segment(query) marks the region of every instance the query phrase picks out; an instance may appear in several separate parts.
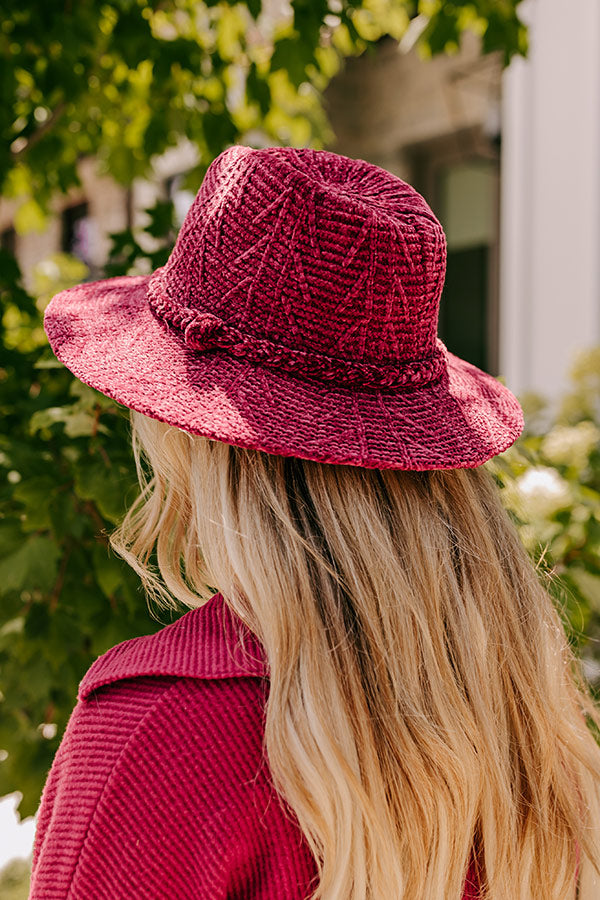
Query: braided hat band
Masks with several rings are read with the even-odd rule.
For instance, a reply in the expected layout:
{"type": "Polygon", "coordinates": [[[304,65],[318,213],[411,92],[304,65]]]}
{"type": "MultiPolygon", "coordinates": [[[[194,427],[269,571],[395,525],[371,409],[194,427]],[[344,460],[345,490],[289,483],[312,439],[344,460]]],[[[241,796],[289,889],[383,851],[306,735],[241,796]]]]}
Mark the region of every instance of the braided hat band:
{"type": "Polygon", "coordinates": [[[179,306],[170,302],[162,280],[162,269],[158,269],[150,280],[148,288],[148,302],[159,319],[170,324],[183,335],[184,344],[194,350],[224,349],[231,355],[274,368],[324,381],[335,382],[340,385],[358,385],[364,388],[399,387],[404,384],[410,387],[428,383],[440,377],[446,370],[445,346],[439,340],[431,357],[395,364],[364,363],[355,359],[334,358],[306,349],[297,349],[276,343],[266,338],[254,337],[226,323],[210,312],[179,306]]]}
{"type": "Polygon", "coordinates": [[[523,429],[522,410],[513,394],[493,377],[449,352],[437,335],[438,311],[445,273],[446,243],[442,227],[423,197],[405,182],[375,165],[324,151],[234,146],[212,161],[165,265],[148,276],[125,276],[81,285],[56,294],[46,309],[44,325],[54,352],[79,378],[125,405],[183,429],[240,446],[327,462],[385,468],[419,469],[476,466],[510,446],[523,429]]]}

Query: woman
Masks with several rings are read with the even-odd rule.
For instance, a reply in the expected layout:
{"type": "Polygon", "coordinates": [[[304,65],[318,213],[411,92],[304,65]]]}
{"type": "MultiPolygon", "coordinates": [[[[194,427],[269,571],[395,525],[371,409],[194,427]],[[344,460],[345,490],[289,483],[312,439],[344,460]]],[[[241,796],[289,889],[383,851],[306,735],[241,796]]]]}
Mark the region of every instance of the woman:
{"type": "Polygon", "coordinates": [[[46,309],[45,327],[54,352],[80,379],[130,408],[140,495],[110,542],[140,575],[148,595],[167,605],[179,601],[192,610],[155,635],[123,642],[96,661],[81,682],[78,700],[45,787],[40,809],[30,898],[145,898],[401,900],[565,900],[600,895],[592,885],[600,860],[600,752],[585,719],[600,725],[550,600],[501,503],[485,462],[515,442],[524,424],[519,403],[503,384],[448,351],[435,333],[447,254],[443,230],[425,200],[411,186],[374,165],[323,151],[234,146],[212,163],[165,266],[153,273],[84,284],[58,294],[46,309]]]}

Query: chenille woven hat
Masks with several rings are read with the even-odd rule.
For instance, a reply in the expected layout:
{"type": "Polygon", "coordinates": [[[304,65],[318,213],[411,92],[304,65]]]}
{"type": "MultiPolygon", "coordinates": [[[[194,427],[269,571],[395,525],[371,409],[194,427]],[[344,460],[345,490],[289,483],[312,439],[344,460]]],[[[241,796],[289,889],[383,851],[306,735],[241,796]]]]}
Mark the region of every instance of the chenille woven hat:
{"type": "Polygon", "coordinates": [[[237,145],[221,153],[210,166],[165,265],[148,275],[126,276],[85,283],[58,293],[45,309],[44,326],[54,353],[80,380],[130,408],[194,434],[271,453],[331,463],[416,470],[475,467],[509,447],[523,430],[522,409],[513,394],[495,378],[448,351],[437,335],[438,308],[445,275],[446,245],[443,229],[423,197],[404,181],[375,165],[325,151],[284,148],[253,149],[237,145]]]}

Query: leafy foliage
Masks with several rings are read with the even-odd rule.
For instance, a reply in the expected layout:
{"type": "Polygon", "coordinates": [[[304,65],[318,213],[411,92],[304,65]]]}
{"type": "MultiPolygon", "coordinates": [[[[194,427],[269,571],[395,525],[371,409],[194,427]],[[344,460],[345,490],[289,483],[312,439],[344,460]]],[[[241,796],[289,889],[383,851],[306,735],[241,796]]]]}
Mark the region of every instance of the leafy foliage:
{"type": "Polygon", "coordinates": [[[521,398],[526,414],[527,430],[510,449],[487,463],[501,488],[503,500],[518,528],[521,539],[541,571],[551,576],[548,586],[554,596],[571,640],[577,651],[583,654],[589,679],[594,682],[600,678],[600,348],[580,352],[572,367],[571,387],[554,414],[550,413],[546,399],[534,394],[521,398]]]}
{"type": "MultiPolygon", "coordinates": [[[[93,658],[118,641],[156,629],[157,624],[142,613],[144,606],[137,578],[108,552],[105,528],[116,522],[137,493],[128,444],[128,420],[123,408],[75,379],[59,362],[41,354],[33,339],[37,317],[30,313],[30,347],[11,346],[11,340],[26,329],[23,312],[17,329],[5,329],[6,345],[0,392],[5,429],[0,439],[0,507],[0,592],[1,596],[0,657],[3,699],[0,720],[0,746],[9,754],[0,765],[1,794],[19,790],[25,795],[20,808],[22,815],[34,813],[40,793],[40,780],[50,764],[77,693],[78,682],[93,658]]],[[[3,298],[11,285],[1,285],[3,298]]],[[[12,285],[11,296],[23,290],[12,285]]]]}
{"type": "MultiPolygon", "coordinates": [[[[425,54],[451,50],[466,27],[481,33],[485,51],[502,48],[505,61],[526,50],[526,31],[517,14],[518,0],[443,3],[406,0],[291,0],[288,15],[278,20],[260,0],[227,3],[222,0],[80,0],[63,4],[59,16],[51,3],[4,1],[0,32],[0,80],[4,102],[0,107],[0,191],[19,203],[14,225],[19,233],[45,227],[52,197],[79,183],[78,163],[82,156],[95,156],[105,172],[124,185],[149,174],[153,158],[186,137],[198,149],[198,161],[181,187],[197,190],[210,159],[234,141],[322,146],[331,136],[320,102],[321,93],[346,56],[369,51],[385,34],[399,39],[417,15],[425,26],[418,43],[425,54]]],[[[108,551],[106,532],[137,496],[126,409],[75,379],[50,353],[42,326],[43,308],[54,292],[90,277],[79,261],[59,253],[37,266],[33,296],[24,287],[16,260],[0,250],[0,329],[3,347],[0,374],[0,406],[5,427],[0,446],[0,794],[22,791],[21,815],[35,812],[43,783],[76,698],[78,682],[95,657],[119,641],[155,630],[163,623],[149,617],[137,577],[108,551]]],[[[113,250],[103,273],[106,277],[152,270],[165,262],[175,236],[172,204],[156,203],[144,229],[113,234],[113,250]]]]}
{"type": "Polygon", "coordinates": [[[76,165],[81,156],[95,155],[109,174],[124,185],[148,173],[151,159],[186,137],[199,149],[199,166],[190,172],[188,186],[197,186],[209,161],[226,146],[257,130],[270,142],[318,143],[330,136],[319,103],[319,94],[345,55],[362,52],[386,34],[400,38],[417,13],[427,25],[419,41],[424,52],[436,53],[457,47],[464,28],[480,33],[485,52],[501,49],[506,61],[527,49],[527,31],[517,15],[518,0],[474,0],[452,3],[424,0],[292,0],[287,15],[275,17],[272,4],[194,0],[109,0],[83,0],[62,5],[59,16],[52,3],[5,1],[0,29],[0,80],[4,102],[0,108],[0,190],[2,195],[22,199],[15,223],[19,231],[43,226],[51,196],[80,183],[76,165]]]}

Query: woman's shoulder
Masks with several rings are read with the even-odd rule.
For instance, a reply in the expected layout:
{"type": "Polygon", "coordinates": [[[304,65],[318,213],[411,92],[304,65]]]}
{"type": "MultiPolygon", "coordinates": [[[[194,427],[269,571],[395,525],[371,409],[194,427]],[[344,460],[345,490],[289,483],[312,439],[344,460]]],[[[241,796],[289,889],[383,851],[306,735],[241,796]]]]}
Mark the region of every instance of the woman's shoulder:
{"type": "Polygon", "coordinates": [[[48,777],[39,810],[33,865],[33,898],[46,898],[52,884],[53,896],[166,897],[165,871],[175,896],[228,896],[228,873],[222,859],[212,860],[210,847],[222,846],[222,856],[233,859],[257,843],[257,822],[267,820],[278,834],[287,825],[277,809],[263,755],[263,719],[268,681],[260,678],[265,672],[261,645],[216,595],[201,608],[193,610],[155,634],[122,642],[97,659],[81,682],[79,696],[48,777]],[[194,884],[208,879],[198,895],[184,882],[189,874],[194,884]],[[152,881],[160,868],[160,883],[152,881]]]}
{"type": "Polygon", "coordinates": [[[127,640],[113,647],[97,659],[87,671],[79,685],[78,700],[84,701],[95,691],[106,685],[133,678],[172,677],[199,679],[219,679],[241,677],[268,677],[268,668],[263,648],[257,638],[228,606],[220,593],[216,593],[203,605],[186,613],[176,621],[151,634],[127,640]]]}
{"type": "MultiPolygon", "coordinates": [[[[223,745],[225,734],[237,734],[237,746],[248,746],[248,734],[258,735],[268,689],[267,670],[262,644],[228,607],[220,594],[215,594],[201,607],[190,611],[154,634],[134,638],[118,644],[96,659],[80,682],[78,696],[46,785],[62,779],[77,791],[76,785],[83,778],[90,789],[89,777],[99,785],[107,778],[114,779],[116,772],[125,773],[142,758],[149,766],[156,758],[176,769],[181,769],[187,750],[194,757],[201,750],[207,770],[216,765],[224,772],[235,753],[234,744],[228,757],[211,756],[212,749],[223,745]]],[[[258,743],[254,755],[261,755],[258,743]]]]}

